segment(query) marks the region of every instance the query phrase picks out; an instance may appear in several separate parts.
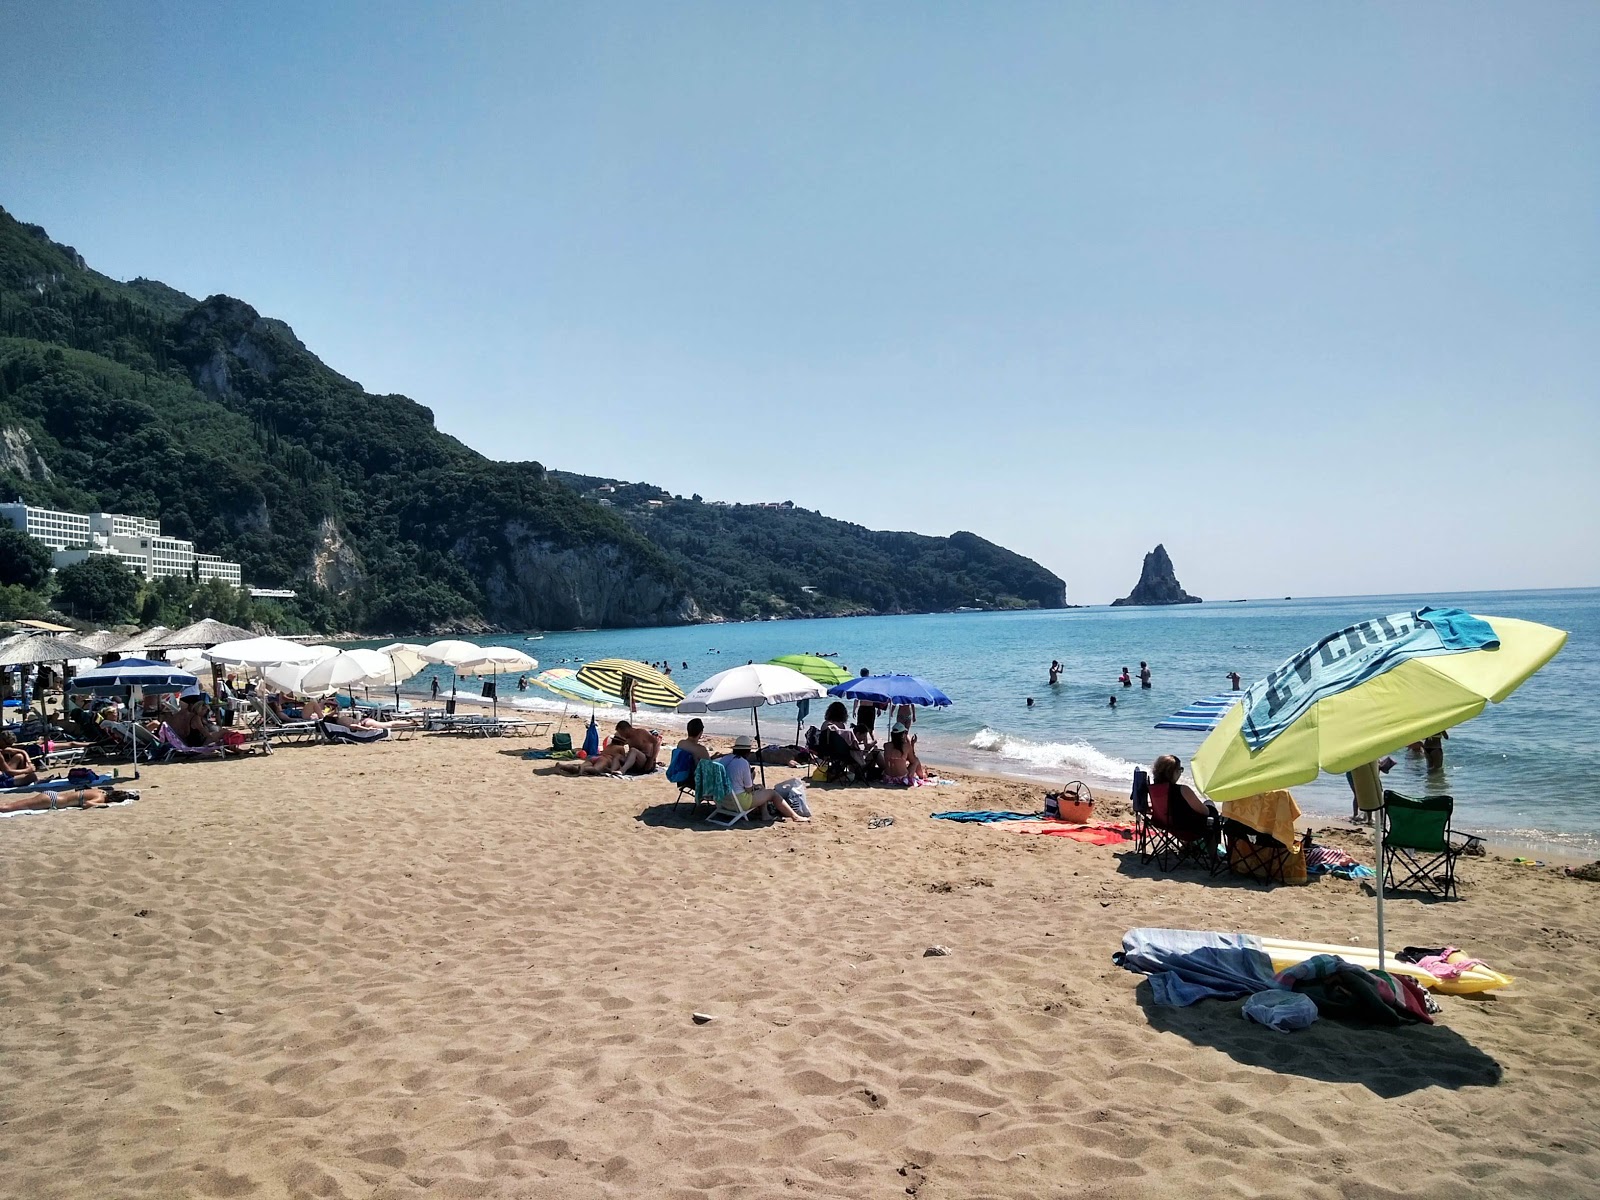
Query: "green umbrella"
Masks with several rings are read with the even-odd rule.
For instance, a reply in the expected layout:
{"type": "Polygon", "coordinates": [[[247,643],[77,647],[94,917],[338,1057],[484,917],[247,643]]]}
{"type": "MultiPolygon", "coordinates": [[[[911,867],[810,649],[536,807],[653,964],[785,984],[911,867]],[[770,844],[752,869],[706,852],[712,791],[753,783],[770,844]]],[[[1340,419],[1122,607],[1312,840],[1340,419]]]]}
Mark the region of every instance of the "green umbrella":
{"type": "Polygon", "coordinates": [[[834,661],[813,655],[794,654],[779,657],[769,660],[769,664],[787,667],[826,687],[832,686],[849,681],[852,677],[849,671],[834,661]]]}

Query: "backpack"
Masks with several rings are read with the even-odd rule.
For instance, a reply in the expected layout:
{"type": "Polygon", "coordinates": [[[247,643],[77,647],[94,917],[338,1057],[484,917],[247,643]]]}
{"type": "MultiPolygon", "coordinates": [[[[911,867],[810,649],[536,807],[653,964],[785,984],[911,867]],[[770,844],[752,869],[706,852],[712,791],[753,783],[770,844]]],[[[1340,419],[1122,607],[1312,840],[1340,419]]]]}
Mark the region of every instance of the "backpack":
{"type": "Polygon", "coordinates": [[[572,739],[570,733],[563,731],[554,733],[551,740],[551,751],[572,752],[572,739]]]}

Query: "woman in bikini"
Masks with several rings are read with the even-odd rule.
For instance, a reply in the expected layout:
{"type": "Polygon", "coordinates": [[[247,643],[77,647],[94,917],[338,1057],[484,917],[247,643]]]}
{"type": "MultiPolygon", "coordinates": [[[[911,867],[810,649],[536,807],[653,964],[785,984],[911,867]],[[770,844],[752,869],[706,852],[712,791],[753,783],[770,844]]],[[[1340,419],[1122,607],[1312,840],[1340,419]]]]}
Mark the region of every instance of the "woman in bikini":
{"type": "Polygon", "coordinates": [[[84,788],[62,791],[46,791],[0,796],[0,814],[24,811],[51,811],[61,808],[99,808],[137,797],[138,793],[114,788],[84,788]]]}

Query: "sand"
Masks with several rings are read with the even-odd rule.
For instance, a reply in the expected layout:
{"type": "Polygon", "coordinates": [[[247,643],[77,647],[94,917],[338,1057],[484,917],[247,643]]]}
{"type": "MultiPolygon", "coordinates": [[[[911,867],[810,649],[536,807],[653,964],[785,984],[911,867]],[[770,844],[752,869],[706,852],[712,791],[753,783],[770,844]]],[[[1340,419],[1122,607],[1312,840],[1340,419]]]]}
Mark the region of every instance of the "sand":
{"type": "Polygon", "coordinates": [[[524,742],[421,737],[372,747],[285,747],[269,758],[147,768],[142,799],[124,809],[0,820],[5,952],[0,961],[0,1196],[651,1197],[1332,1196],[1594,1195],[1600,1173],[1599,887],[1493,858],[1465,863],[1461,903],[1390,902],[1396,943],[1458,943],[1519,977],[1517,989],[1488,999],[1444,998],[1438,1026],[1374,1031],[1325,1022],[1288,1036],[1240,1020],[1238,1002],[1157,1009],[1140,979],[1109,962],[1127,927],[1165,924],[1371,944],[1372,902],[1351,882],[1282,889],[1145,868],[1121,850],[926,819],[933,808],[1038,807],[1038,788],[982,778],[939,789],[813,789],[815,823],[718,832],[674,818],[666,781],[556,778],[518,756],[524,742]]]}

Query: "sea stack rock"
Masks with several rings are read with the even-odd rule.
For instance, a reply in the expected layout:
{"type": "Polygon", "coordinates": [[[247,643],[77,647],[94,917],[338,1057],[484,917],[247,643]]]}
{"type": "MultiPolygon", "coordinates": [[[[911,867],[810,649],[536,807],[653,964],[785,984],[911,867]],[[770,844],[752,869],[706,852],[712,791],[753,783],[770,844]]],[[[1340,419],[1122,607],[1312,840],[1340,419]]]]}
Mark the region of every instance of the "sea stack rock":
{"type": "Polygon", "coordinates": [[[1171,560],[1163,545],[1159,545],[1144,557],[1142,572],[1138,583],[1127,597],[1112,602],[1113,606],[1174,605],[1201,602],[1201,598],[1190,595],[1184,591],[1176,578],[1171,560]]]}

